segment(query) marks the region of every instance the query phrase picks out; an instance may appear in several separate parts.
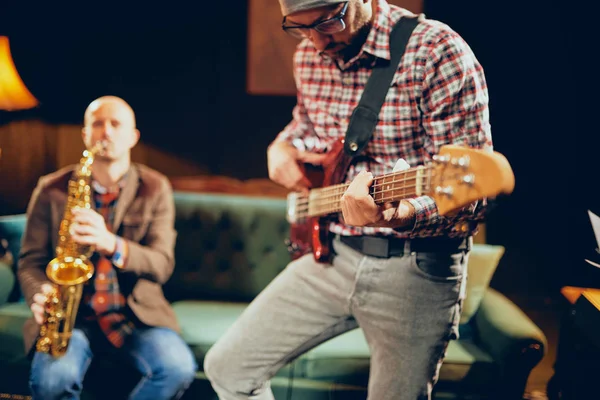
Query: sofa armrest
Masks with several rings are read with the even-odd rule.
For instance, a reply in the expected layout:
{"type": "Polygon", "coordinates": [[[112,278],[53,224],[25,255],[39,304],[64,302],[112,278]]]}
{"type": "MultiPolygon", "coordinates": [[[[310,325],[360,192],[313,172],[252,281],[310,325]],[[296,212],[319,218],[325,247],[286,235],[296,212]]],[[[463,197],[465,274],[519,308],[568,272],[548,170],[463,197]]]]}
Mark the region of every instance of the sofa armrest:
{"type": "Polygon", "coordinates": [[[474,318],[475,329],[480,344],[492,357],[499,367],[500,371],[498,397],[507,396],[503,398],[520,398],[523,393],[529,375],[532,369],[538,364],[545,354],[547,349],[547,340],[544,334],[534,322],[514,303],[496,290],[489,287],[483,298],[479,309],[474,318]]]}
{"type": "Polygon", "coordinates": [[[6,303],[13,289],[15,282],[15,276],[10,266],[0,260],[0,306],[6,303]]]}

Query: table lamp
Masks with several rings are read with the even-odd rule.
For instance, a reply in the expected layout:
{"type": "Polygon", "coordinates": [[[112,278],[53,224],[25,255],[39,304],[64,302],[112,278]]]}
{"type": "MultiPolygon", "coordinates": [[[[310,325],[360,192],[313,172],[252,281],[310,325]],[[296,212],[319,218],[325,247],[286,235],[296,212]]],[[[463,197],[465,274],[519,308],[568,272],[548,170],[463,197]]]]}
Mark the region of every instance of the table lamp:
{"type": "MultiPolygon", "coordinates": [[[[11,55],[9,40],[7,36],[0,36],[0,110],[7,111],[12,111],[29,109],[37,106],[39,102],[31,93],[27,88],[19,75],[16,68],[11,55]]],[[[0,148],[0,158],[2,150],[0,148]]]]}

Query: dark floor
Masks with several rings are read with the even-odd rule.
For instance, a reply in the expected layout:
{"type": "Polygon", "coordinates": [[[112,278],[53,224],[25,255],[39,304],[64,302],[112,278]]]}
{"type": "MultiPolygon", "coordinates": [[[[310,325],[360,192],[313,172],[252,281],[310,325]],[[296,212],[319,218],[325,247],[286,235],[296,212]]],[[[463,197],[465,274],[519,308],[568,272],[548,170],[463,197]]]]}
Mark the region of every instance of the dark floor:
{"type": "Polygon", "coordinates": [[[547,399],[546,390],[547,383],[554,373],[553,367],[556,356],[559,328],[559,323],[562,313],[564,313],[568,307],[567,301],[558,294],[554,296],[534,295],[525,296],[505,294],[514,302],[532,319],[545,334],[548,342],[547,354],[542,360],[533,370],[529,378],[524,399],[539,400],[547,399]]]}

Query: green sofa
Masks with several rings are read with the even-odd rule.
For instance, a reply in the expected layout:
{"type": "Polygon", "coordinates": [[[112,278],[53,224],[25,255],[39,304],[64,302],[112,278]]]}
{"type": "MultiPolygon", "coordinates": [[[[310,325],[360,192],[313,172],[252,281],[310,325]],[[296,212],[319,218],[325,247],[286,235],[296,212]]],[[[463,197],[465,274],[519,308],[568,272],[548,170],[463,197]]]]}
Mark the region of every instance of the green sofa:
{"type": "MultiPolygon", "coordinates": [[[[183,336],[196,355],[200,369],[194,383],[185,395],[186,399],[216,399],[202,371],[203,358],[207,351],[257,293],[283,269],[289,260],[285,241],[289,229],[285,217],[285,199],[225,194],[175,192],[177,241],[175,273],[164,288],[179,318],[183,336]]],[[[501,246],[476,244],[469,260],[468,296],[460,329],[461,337],[450,344],[436,390],[436,399],[454,398],[475,399],[481,398],[521,399],[530,371],[545,354],[546,340],[539,328],[514,304],[488,285],[504,250],[501,246]]],[[[369,351],[361,331],[357,329],[321,345],[309,352],[281,371],[271,383],[277,399],[365,399],[369,369],[369,351]]],[[[21,328],[30,311],[22,301],[14,273],[16,265],[9,260],[0,266],[0,393],[27,395],[27,378],[29,362],[23,353],[21,328]]],[[[85,398],[116,398],[118,391],[135,381],[134,376],[126,371],[115,373],[119,366],[99,364],[87,374],[85,389],[85,398]],[[107,366],[114,377],[108,395],[101,392],[106,387],[95,380],[107,366]]],[[[16,260],[26,219],[25,215],[0,216],[0,238],[5,238],[16,260]]]]}

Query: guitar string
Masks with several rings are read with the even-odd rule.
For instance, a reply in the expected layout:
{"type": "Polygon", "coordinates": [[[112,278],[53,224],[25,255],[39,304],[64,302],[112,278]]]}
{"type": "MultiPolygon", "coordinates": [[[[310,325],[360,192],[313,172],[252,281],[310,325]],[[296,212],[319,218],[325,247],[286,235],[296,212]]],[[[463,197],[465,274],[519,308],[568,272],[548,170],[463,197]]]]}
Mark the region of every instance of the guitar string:
{"type": "MultiPolygon", "coordinates": [[[[375,178],[375,183],[370,187],[376,191],[376,190],[383,187],[393,185],[399,183],[410,181],[417,179],[419,177],[415,176],[402,176],[404,177],[393,176],[394,180],[379,181],[384,178],[375,178]]],[[[344,191],[348,188],[349,184],[342,184],[327,188],[317,188],[310,191],[314,193],[321,198],[336,196],[340,191],[344,191]]],[[[422,177],[423,180],[428,177],[422,177]]]]}
{"type": "MultiPolygon", "coordinates": [[[[413,177],[405,179],[387,182],[380,184],[370,186],[373,190],[369,193],[373,196],[377,194],[383,193],[387,191],[394,190],[403,190],[406,188],[415,187],[416,183],[413,185],[404,185],[401,187],[389,187],[401,183],[414,181],[418,178],[413,177]]],[[[332,197],[338,197],[344,193],[348,186],[347,184],[345,187],[337,189],[334,191],[328,191],[325,193],[319,192],[315,192],[315,197],[310,198],[310,196],[306,197],[314,202],[326,200],[332,197]]]]}
{"type": "MultiPolygon", "coordinates": [[[[431,170],[433,167],[424,167],[419,170],[413,170],[391,173],[374,178],[374,184],[370,187],[375,190],[384,186],[417,179],[419,172],[431,170]],[[386,181],[386,179],[390,177],[394,179],[386,181]]],[[[345,191],[350,184],[341,184],[326,188],[321,188],[313,189],[315,194],[321,198],[334,196],[338,196],[340,191],[345,191]]],[[[421,179],[430,179],[430,174],[428,174],[421,179]]]]}
{"type": "MultiPolygon", "coordinates": [[[[297,214],[306,213],[308,212],[310,208],[319,210],[330,210],[334,211],[340,208],[340,198],[332,200],[326,202],[316,203],[311,204],[312,207],[309,207],[309,202],[307,198],[306,201],[296,202],[296,208],[297,214]]],[[[396,190],[384,190],[376,194],[380,194],[388,192],[392,192],[390,196],[383,196],[379,198],[374,199],[381,202],[392,201],[398,197],[393,193],[396,190]]],[[[406,192],[406,190],[402,189],[407,197],[416,194],[412,191],[406,192]]],[[[406,189],[414,189],[417,185],[407,186],[406,189]]]]}
{"type": "MultiPolygon", "coordinates": [[[[341,184],[326,188],[313,189],[318,197],[316,198],[308,196],[302,196],[296,203],[296,210],[297,214],[309,212],[309,202],[315,208],[322,210],[334,210],[339,209],[340,196],[347,188],[350,184],[341,184]],[[335,198],[330,200],[331,196],[335,198]]],[[[404,186],[401,188],[389,188],[389,186],[399,183],[416,180],[419,173],[426,172],[432,169],[434,166],[426,166],[418,169],[395,172],[374,178],[374,184],[370,187],[374,189],[370,194],[374,197],[380,194],[388,192],[400,191],[401,190],[405,192],[409,189],[415,188],[418,184],[404,186]],[[391,177],[392,181],[385,181],[385,179],[391,177]]],[[[396,198],[393,193],[391,197],[384,197],[375,200],[383,202],[396,198]]],[[[430,178],[428,173],[427,176],[421,177],[426,185],[430,178]]],[[[408,195],[414,194],[409,191],[408,195]]]]}
{"type": "MultiPolygon", "coordinates": [[[[302,196],[296,200],[296,204],[302,205],[310,202],[314,204],[325,203],[329,202],[332,197],[335,200],[339,200],[340,195],[345,191],[337,191],[334,193],[330,193],[326,195],[318,194],[318,197],[302,196]]],[[[389,192],[402,191],[414,188],[418,186],[416,181],[413,185],[405,185],[399,188],[397,187],[389,187],[403,180],[397,180],[399,181],[386,183],[387,184],[378,185],[377,189],[382,189],[370,192],[370,195],[374,197],[380,194],[389,192]]],[[[417,179],[407,179],[403,181],[413,181],[417,179]]],[[[424,186],[427,184],[421,184],[424,186]]]]}
{"type": "MultiPolygon", "coordinates": [[[[310,213],[308,208],[300,210],[297,210],[296,216],[297,218],[301,218],[307,216],[314,216],[328,214],[329,212],[338,211],[340,210],[340,207],[332,204],[328,207],[322,207],[317,210],[313,210],[316,212],[314,213],[310,213]]],[[[393,196],[388,197],[390,198],[384,198],[380,201],[384,202],[388,201],[392,201],[396,198],[393,196]]]]}
{"type": "MultiPolygon", "coordinates": [[[[418,171],[409,171],[404,173],[396,173],[385,175],[378,177],[374,178],[374,182],[371,188],[375,189],[383,186],[396,183],[403,182],[417,178],[418,171]],[[394,179],[386,181],[385,179],[390,177],[394,179]],[[409,173],[414,173],[414,175],[408,176],[409,173]],[[404,175],[401,177],[399,176],[404,175]]],[[[326,188],[318,188],[313,190],[320,195],[330,192],[336,192],[340,190],[344,190],[350,185],[347,183],[345,184],[336,185],[326,188]]],[[[327,197],[327,194],[323,195],[327,197]]]]}

